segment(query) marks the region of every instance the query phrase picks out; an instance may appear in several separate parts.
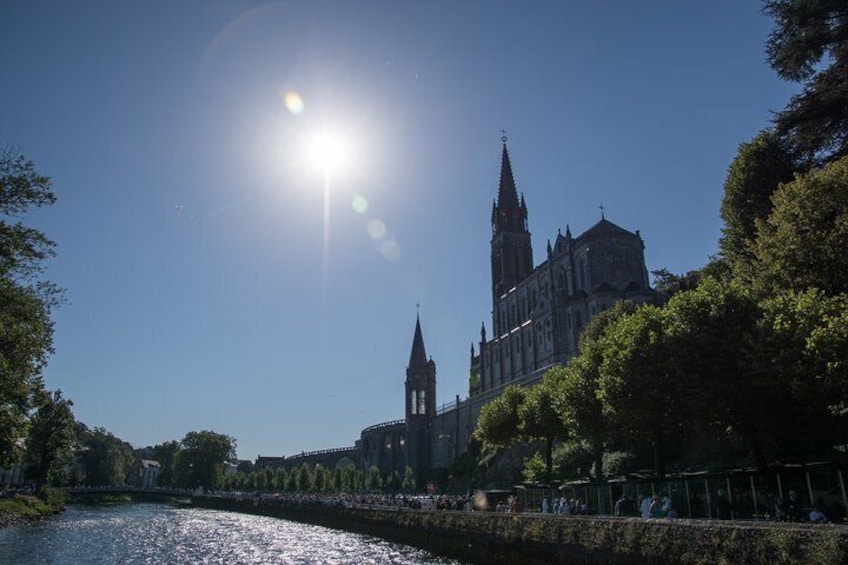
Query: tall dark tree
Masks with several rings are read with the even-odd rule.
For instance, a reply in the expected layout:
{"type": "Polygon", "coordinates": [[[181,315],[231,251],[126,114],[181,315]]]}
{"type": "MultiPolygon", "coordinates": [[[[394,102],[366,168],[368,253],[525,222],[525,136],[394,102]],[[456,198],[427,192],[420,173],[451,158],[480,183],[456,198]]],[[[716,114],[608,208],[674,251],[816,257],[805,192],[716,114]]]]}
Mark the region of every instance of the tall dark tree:
{"type": "Polygon", "coordinates": [[[844,453],[848,443],[848,336],[848,295],[828,296],[817,288],[800,292],[785,292],[764,302],[760,334],[758,338],[755,358],[762,380],[772,384],[772,389],[783,392],[787,397],[782,406],[775,405],[781,418],[773,425],[775,434],[780,437],[779,456],[784,459],[804,459],[811,460],[834,457],[834,446],[844,453]]]}
{"type": "Polygon", "coordinates": [[[94,428],[93,430],[83,429],[80,443],[82,448],[79,454],[79,462],[84,472],[84,484],[88,486],[122,486],[127,484],[128,475],[134,460],[130,446],[103,428],[94,428]]]}
{"type": "Polygon", "coordinates": [[[632,313],[619,317],[604,330],[602,360],[598,394],[604,404],[604,411],[616,433],[617,441],[637,447],[648,444],[653,448],[655,473],[664,476],[667,453],[673,444],[686,436],[691,426],[691,388],[669,355],[668,335],[664,310],[653,306],[643,306],[632,313]]]}
{"type": "Polygon", "coordinates": [[[724,195],[721,206],[721,215],[724,222],[723,234],[720,245],[723,257],[727,259],[737,275],[744,280],[751,278],[751,265],[757,232],[757,220],[766,220],[772,209],[771,197],[781,183],[790,182],[797,167],[795,161],[786,142],[771,130],[764,130],[749,142],[741,144],[728,172],[724,186],[724,195]]]}
{"type": "Polygon", "coordinates": [[[0,442],[0,466],[7,466],[17,461],[20,454],[20,441],[24,436],[26,421],[34,397],[41,389],[40,375],[52,350],[53,325],[50,317],[51,309],[61,302],[61,292],[55,285],[40,278],[44,268],[44,260],[54,255],[54,244],[40,231],[25,225],[21,219],[32,209],[52,204],[55,200],[50,179],[37,173],[33,163],[11,149],[0,147],[0,329],[0,442]]]}
{"type": "Polygon", "coordinates": [[[160,464],[160,471],[157,477],[157,484],[160,486],[176,486],[175,477],[176,460],[180,449],[179,441],[174,440],[170,440],[154,446],[154,459],[160,464]]]}
{"type": "Polygon", "coordinates": [[[552,477],[553,463],[553,449],[556,441],[566,439],[569,434],[569,429],[565,425],[558,409],[557,398],[561,380],[561,373],[553,368],[546,373],[540,383],[531,387],[527,392],[523,401],[519,407],[520,428],[521,434],[527,440],[538,440],[544,442],[544,455],[545,471],[543,477],[544,482],[550,483],[552,477]]]}
{"type": "Polygon", "coordinates": [[[770,296],[787,289],[801,291],[811,288],[818,288],[831,295],[848,292],[848,218],[848,156],[797,178],[793,182],[784,184],[773,195],[774,208],[767,220],[758,222],[759,234],[754,248],[756,267],[755,287],[770,296]]]}
{"type": "Polygon", "coordinates": [[[790,140],[798,150],[813,160],[831,160],[848,155],[848,4],[843,0],[765,0],[764,12],[774,18],[775,26],[767,42],[768,61],[782,79],[803,83],[803,91],[792,98],[787,107],[775,116],[778,133],[790,140]]]}
{"type": "Polygon", "coordinates": [[[25,461],[28,476],[36,481],[36,494],[41,492],[42,488],[52,480],[60,479],[66,466],[70,463],[72,456],[72,449],[75,443],[75,419],[71,409],[72,401],[63,397],[62,392],[58,390],[52,393],[42,390],[37,396],[36,411],[31,420],[27,436],[25,461]]]}
{"type": "Polygon", "coordinates": [[[214,490],[221,486],[224,473],[224,465],[226,461],[235,458],[236,443],[234,438],[208,430],[188,432],[180,444],[181,448],[177,462],[177,480],[181,487],[188,488],[194,488],[201,487],[206,490],[214,490]]]}

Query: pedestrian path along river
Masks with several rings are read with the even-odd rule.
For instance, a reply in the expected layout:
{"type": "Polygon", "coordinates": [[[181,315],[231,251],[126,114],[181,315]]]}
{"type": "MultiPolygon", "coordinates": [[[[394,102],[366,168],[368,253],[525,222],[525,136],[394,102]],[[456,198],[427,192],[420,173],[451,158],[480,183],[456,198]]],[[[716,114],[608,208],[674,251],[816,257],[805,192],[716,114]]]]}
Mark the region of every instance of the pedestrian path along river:
{"type": "Polygon", "coordinates": [[[107,506],[71,506],[64,513],[37,524],[0,530],[0,563],[13,565],[142,564],[262,564],[321,565],[374,564],[415,565],[419,564],[460,565],[458,561],[441,558],[425,551],[372,537],[266,517],[210,510],[174,507],[162,504],[122,504],[107,506]]]}

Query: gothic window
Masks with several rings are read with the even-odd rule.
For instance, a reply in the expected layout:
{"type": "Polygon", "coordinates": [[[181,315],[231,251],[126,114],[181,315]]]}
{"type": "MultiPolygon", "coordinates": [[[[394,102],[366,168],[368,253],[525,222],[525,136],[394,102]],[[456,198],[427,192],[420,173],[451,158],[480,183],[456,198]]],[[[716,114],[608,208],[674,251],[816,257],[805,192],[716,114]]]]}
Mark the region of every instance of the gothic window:
{"type": "Polygon", "coordinates": [[[547,319],[546,324],[546,339],[548,343],[552,342],[552,330],[551,321],[547,319]]]}
{"type": "Polygon", "coordinates": [[[418,402],[418,415],[424,415],[427,413],[426,408],[426,391],[422,389],[419,391],[418,402]]]}
{"type": "Polygon", "coordinates": [[[582,259],[578,263],[579,287],[584,290],[586,285],[585,278],[585,265],[582,259]]]}
{"type": "Polygon", "coordinates": [[[411,392],[410,404],[411,406],[411,414],[416,416],[417,412],[417,390],[413,389],[411,392]]]}

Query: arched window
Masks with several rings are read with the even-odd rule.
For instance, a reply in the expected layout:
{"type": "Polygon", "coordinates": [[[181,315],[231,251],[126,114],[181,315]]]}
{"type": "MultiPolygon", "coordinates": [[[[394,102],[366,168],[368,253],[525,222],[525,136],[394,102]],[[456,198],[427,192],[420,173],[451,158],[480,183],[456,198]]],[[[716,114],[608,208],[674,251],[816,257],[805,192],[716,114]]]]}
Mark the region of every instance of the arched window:
{"type": "Polygon", "coordinates": [[[585,276],[585,265],[582,259],[581,259],[578,264],[579,287],[582,289],[586,287],[585,276]]]}
{"type": "Polygon", "coordinates": [[[423,389],[419,391],[418,402],[418,415],[424,415],[427,413],[426,408],[426,393],[423,389]]]}
{"type": "Polygon", "coordinates": [[[413,389],[411,392],[411,410],[410,408],[412,416],[417,414],[417,390],[413,389]]]}

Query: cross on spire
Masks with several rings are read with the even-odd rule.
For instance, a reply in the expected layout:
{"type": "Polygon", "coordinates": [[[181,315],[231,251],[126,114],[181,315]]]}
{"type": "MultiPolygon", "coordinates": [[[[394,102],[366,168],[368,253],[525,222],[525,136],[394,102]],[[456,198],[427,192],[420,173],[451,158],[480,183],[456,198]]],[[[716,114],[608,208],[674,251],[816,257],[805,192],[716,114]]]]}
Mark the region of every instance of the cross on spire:
{"type": "Polygon", "coordinates": [[[507,139],[507,131],[504,129],[501,130],[502,135],[501,140],[504,143],[506,143],[507,139]]]}
{"type": "Polygon", "coordinates": [[[601,203],[599,206],[600,211],[601,209],[602,220],[605,219],[604,210],[606,209],[604,205],[601,203]]]}

